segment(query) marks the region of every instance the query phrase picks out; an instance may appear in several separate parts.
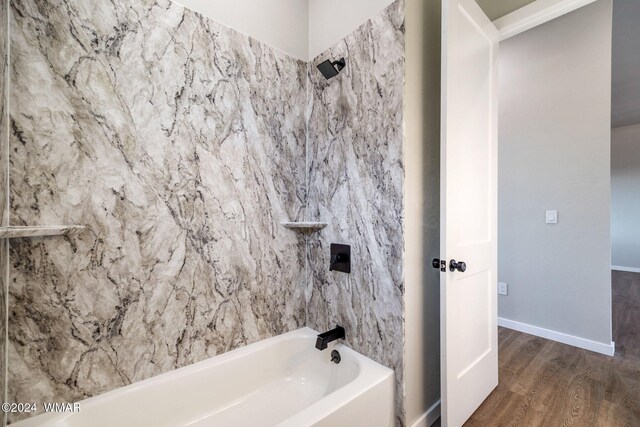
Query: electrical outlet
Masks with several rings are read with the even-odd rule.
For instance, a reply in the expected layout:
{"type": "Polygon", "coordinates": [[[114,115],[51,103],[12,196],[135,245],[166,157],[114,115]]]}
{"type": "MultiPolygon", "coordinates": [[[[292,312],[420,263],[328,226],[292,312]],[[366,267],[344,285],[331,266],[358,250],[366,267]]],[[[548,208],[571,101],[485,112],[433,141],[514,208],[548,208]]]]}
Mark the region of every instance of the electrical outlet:
{"type": "Polygon", "coordinates": [[[506,283],[500,283],[499,281],[498,286],[498,294],[501,295],[508,295],[508,284],[506,283]]]}

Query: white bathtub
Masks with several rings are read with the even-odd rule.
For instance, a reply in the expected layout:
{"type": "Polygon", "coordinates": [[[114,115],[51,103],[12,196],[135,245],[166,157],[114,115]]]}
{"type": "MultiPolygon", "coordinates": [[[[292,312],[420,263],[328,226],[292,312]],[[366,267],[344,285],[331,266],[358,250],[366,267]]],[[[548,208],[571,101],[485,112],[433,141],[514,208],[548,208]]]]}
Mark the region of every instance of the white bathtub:
{"type": "Polygon", "coordinates": [[[62,427],[143,427],[211,426],[256,427],[267,426],[298,427],[309,426],[390,427],[394,421],[394,382],[393,371],[340,344],[331,343],[323,352],[315,349],[316,332],[308,328],[304,328],[256,343],[192,365],[85,400],[80,403],[80,412],[63,414],[45,413],[13,425],[21,427],[49,426],[62,427]],[[339,350],[342,360],[338,365],[331,362],[331,351],[339,350]]]}

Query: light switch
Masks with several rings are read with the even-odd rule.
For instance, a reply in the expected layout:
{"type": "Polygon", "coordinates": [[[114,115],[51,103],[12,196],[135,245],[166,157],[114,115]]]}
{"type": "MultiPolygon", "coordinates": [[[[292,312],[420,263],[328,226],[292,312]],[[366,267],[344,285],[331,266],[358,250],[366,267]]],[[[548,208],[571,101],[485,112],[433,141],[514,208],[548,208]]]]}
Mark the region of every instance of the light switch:
{"type": "Polygon", "coordinates": [[[508,284],[499,282],[498,285],[498,294],[501,295],[508,295],[508,284]]]}
{"type": "Polygon", "coordinates": [[[546,211],[546,223],[549,224],[557,224],[558,222],[558,211],[556,210],[550,210],[546,211]]]}

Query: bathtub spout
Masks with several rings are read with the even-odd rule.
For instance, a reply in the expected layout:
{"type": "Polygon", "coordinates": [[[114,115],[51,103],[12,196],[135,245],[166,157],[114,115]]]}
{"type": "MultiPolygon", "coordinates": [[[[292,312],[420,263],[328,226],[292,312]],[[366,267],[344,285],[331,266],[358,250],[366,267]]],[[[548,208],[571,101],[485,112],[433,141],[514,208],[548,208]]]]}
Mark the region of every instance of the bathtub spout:
{"type": "Polygon", "coordinates": [[[341,326],[338,325],[333,329],[318,335],[315,347],[319,350],[323,350],[326,349],[329,343],[338,339],[345,339],[345,329],[341,326]]]}

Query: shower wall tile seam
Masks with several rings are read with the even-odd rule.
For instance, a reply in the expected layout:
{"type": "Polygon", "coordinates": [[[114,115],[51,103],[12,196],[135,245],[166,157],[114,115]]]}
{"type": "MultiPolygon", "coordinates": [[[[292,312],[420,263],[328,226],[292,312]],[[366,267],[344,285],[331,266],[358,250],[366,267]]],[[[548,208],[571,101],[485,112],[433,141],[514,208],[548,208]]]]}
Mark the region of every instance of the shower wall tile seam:
{"type": "MultiPolygon", "coordinates": [[[[309,60],[306,65],[305,80],[305,105],[303,106],[304,110],[305,124],[305,220],[310,222],[309,209],[310,208],[309,187],[309,114],[308,110],[310,93],[310,80],[309,76],[311,64],[309,60]]],[[[304,281],[305,315],[305,326],[309,327],[309,293],[312,283],[308,258],[309,256],[309,237],[305,232],[304,239],[304,246],[305,250],[304,257],[305,258],[304,265],[305,276],[304,281]]],[[[316,220],[320,221],[322,219],[318,218],[316,220]]]]}

